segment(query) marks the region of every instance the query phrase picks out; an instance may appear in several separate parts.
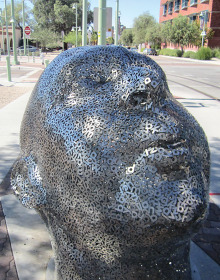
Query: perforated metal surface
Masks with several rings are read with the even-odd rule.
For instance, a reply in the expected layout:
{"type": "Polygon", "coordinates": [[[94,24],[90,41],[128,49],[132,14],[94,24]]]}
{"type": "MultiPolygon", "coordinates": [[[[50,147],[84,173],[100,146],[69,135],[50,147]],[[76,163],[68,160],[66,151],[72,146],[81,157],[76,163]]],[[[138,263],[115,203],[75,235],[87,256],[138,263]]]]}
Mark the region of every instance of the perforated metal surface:
{"type": "Polygon", "coordinates": [[[191,234],[204,218],[207,208],[209,176],[209,150],[205,135],[198,123],[171,95],[168,88],[165,75],[160,67],[150,58],[129,51],[121,47],[82,47],[67,51],[61,54],[46,68],[32,94],[23,120],[21,132],[21,158],[14,166],[11,182],[14,191],[24,206],[36,208],[46,223],[50,232],[56,260],[57,279],[89,279],[124,279],[128,280],[147,279],[190,279],[190,272],[188,256],[188,242],[191,234]]]}

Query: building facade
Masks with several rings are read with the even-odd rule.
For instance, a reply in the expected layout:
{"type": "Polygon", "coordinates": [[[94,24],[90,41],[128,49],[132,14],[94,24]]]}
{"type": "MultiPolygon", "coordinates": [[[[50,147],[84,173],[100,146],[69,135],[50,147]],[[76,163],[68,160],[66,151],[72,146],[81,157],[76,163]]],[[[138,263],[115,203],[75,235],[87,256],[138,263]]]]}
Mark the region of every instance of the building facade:
{"type": "MultiPolygon", "coordinates": [[[[211,28],[214,32],[213,38],[207,41],[207,46],[212,47],[210,48],[220,47],[220,0],[161,0],[160,5],[160,15],[159,22],[164,23],[178,17],[178,15],[188,16],[191,22],[196,20],[200,22],[200,26],[203,22],[204,21],[207,27],[207,28],[211,28]]],[[[190,49],[189,45],[187,49],[190,49]]],[[[193,50],[193,45],[191,47],[193,50]]]]}
{"type": "MultiPolygon", "coordinates": [[[[6,26],[2,26],[0,30],[0,49],[5,50],[6,54],[7,52],[7,39],[6,30],[6,26]]],[[[16,47],[19,47],[19,42],[21,38],[21,29],[17,27],[15,29],[16,45],[16,47]]],[[[13,27],[9,26],[8,27],[9,44],[11,49],[13,48],[13,39],[12,28],[13,27]]]]}

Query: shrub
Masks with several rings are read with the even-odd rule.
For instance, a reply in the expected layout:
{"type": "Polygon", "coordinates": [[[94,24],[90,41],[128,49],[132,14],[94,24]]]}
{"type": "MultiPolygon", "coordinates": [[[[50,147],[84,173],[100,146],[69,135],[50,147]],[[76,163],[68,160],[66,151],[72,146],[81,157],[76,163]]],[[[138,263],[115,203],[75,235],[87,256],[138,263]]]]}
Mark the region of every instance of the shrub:
{"type": "Polygon", "coordinates": [[[181,50],[177,49],[161,49],[160,53],[161,55],[170,56],[181,57],[182,55],[182,54],[181,50]]]}
{"type": "Polygon", "coordinates": [[[190,54],[190,58],[192,59],[196,59],[197,57],[197,53],[192,51],[190,54]]]}
{"type": "Polygon", "coordinates": [[[184,52],[183,57],[186,58],[193,58],[190,56],[194,56],[197,54],[193,51],[186,51],[188,52],[184,52]]]}
{"type": "Polygon", "coordinates": [[[210,60],[212,56],[212,52],[210,48],[208,47],[201,47],[197,52],[196,54],[196,58],[200,60],[210,60]]]}
{"type": "Polygon", "coordinates": [[[211,50],[212,52],[212,57],[215,57],[220,58],[220,48],[216,48],[211,50]]]}

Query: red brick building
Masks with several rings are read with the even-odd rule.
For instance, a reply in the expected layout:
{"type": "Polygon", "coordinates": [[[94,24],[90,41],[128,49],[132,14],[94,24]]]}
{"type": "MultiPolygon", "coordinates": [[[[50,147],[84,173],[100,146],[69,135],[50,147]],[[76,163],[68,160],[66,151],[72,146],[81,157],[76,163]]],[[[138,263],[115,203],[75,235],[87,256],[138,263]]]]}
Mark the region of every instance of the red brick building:
{"type": "Polygon", "coordinates": [[[171,20],[179,15],[188,16],[191,21],[197,20],[200,21],[200,16],[202,12],[203,17],[208,28],[211,28],[215,32],[213,38],[208,40],[207,45],[212,48],[216,47],[220,47],[220,0],[161,0],[160,7],[160,15],[159,22],[162,23],[171,20]]]}

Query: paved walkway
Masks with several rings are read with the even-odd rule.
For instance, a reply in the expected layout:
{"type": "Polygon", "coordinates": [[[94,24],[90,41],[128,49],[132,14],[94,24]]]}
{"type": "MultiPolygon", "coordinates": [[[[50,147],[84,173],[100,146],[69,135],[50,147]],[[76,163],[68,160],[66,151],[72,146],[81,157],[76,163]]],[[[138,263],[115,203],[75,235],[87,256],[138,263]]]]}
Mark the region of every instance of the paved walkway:
{"type": "MultiPolygon", "coordinates": [[[[8,82],[5,73],[0,73],[0,167],[0,268],[0,280],[54,280],[53,275],[51,270],[54,263],[51,260],[52,254],[49,237],[44,225],[34,210],[29,210],[22,207],[11,192],[9,179],[12,165],[19,153],[19,129],[24,110],[31,91],[44,68],[39,59],[36,63],[26,61],[22,62],[20,66],[12,66],[12,72],[16,68],[20,67],[21,72],[12,78],[12,82],[8,82]]],[[[191,262],[194,280],[220,279],[220,204],[218,199],[214,199],[210,201],[209,214],[204,226],[194,238],[191,244],[191,262]]],[[[193,100],[189,98],[185,92],[175,88],[171,89],[180,101],[197,119],[203,127],[208,137],[212,155],[212,163],[211,184],[215,184],[218,188],[219,177],[215,174],[219,174],[220,150],[220,132],[219,128],[220,110],[220,102],[197,95],[193,100]],[[197,105],[202,103],[202,107],[197,105]]],[[[5,67],[4,60],[0,62],[0,69],[5,67]]]]}

